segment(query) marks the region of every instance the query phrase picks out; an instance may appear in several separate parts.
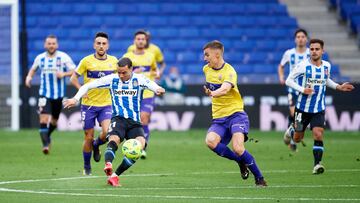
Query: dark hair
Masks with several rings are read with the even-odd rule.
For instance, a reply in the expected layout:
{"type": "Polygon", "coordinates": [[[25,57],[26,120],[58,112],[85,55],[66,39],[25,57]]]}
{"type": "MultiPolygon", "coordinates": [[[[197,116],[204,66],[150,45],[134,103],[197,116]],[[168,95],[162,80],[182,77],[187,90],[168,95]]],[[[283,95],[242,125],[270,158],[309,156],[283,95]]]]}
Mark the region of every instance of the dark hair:
{"type": "Polygon", "coordinates": [[[118,67],[122,67],[127,66],[129,69],[132,68],[132,62],[129,58],[125,57],[124,57],[120,59],[119,60],[117,63],[118,67]]]}
{"type": "Polygon", "coordinates": [[[47,39],[48,38],[57,39],[57,36],[53,34],[49,34],[46,38],[47,39]]]}
{"type": "Polygon", "coordinates": [[[95,34],[95,38],[93,39],[99,38],[97,37],[102,37],[107,39],[108,41],[109,39],[108,34],[104,32],[98,32],[95,34]]]}
{"type": "Polygon", "coordinates": [[[311,39],[309,43],[309,45],[317,43],[319,43],[322,49],[324,48],[324,41],[320,39],[311,39]]]}
{"type": "Polygon", "coordinates": [[[300,28],[296,30],[294,34],[294,37],[296,37],[298,33],[302,32],[307,38],[308,36],[308,34],[306,30],[304,29],[300,28]]]}
{"type": "Polygon", "coordinates": [[[137,30],[134,34],[134,38],[135,37],[140,34],[144,34],[147,38],[148,34],[148,32],[142,29],[139,29],[141,30],[137,30]]]}
{"type": "Polygon", "coordinates": [[[219,41],[218,40],[214,40],[214,41],[209,42],[206,44],[205,45],[203,48],[203,50],[208,49],[206,48],[214,49],[218,49],[222,51],[223,52],[224,52],[224,48],[223,44],[219,41]]]}

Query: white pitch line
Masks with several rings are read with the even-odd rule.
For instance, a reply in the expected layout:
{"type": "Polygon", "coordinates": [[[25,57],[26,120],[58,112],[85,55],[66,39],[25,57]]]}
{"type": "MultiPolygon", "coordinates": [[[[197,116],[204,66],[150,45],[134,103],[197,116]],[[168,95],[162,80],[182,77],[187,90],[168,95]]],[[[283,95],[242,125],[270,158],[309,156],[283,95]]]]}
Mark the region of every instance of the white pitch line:
{"type": "MultiPolygon", "coordinates": [[[[156,187],[158,188],[143,188],[139,187],[135,188],[105,188],[101,189],[97,188],[80,188],[66,189],[62,188],[56,189],[55,188],[51,189],[48,188],[44,189],[38,189],[41,191],[112,191],[116,190],[117,191],[121,190],[130,191],[152,190],[206,190],[227,189],[258,189],[257,187],[253,185],[252,186],[248,185],[250,186],[228,186],[220,187],[222,186],[216,187],[176,187],[172,188],[170,187],[162,188],[156,187]]],[[[355,188],[360,187],[360,185],[269,185],[271,186],[267,186],[267,188],[341,188],[339,187],[346,188],[355,188]]]]}
{"type": "MultiPolygon", "coordinates": [[[[172,173],[150,174],[135,174],[123,175],[121,176],[128,177],[143,177],[162,176],[167,176],[188,175],[196,175],[217,174],[236,174],[240,172],[238,171],[233,171],[223,172],[216,171],[212,172],[200,172],[178,173],[172,173]]],[[[52,178],[53,179],[38,179],[6,181],[1,181],[0,184],[1,185],[7,184],[24,183],[38,182],[51,181],[73,180],[80,179],[103,178],[106,176],[78,176],[76,177],[52,178]]],[[[266,171],[266,170],[262,172],[265,173],[307,173],[311,174],[311,170],[270,170],[266,171]]],[[[342,172],[360,172],[360,169],[329,169],[325,171],[327,172],[331,172],[335,173],[342,172]]]]}
{"type": "Polygon", "coordinates": [[[309,198],[305,197],[306,198],[283,198],[261,197],[241,197],[219,196],[181,196],[159,195],[128,195],[106,194],[96,194],[78,193],[74,193],[52,192],[43,191],[25,190],[21,190],[4,188],[0,188],[0,191],[5,192],[27,193],[34,194],[58,195],[73,196],[79,196],[102,197],[112,197],[135,198],[142,198],[165,199],[201,199],[224,200],[275,200],[298,201],[360,201],[360,199],[358,198],[312,198],[314,197],[309,198]]]}

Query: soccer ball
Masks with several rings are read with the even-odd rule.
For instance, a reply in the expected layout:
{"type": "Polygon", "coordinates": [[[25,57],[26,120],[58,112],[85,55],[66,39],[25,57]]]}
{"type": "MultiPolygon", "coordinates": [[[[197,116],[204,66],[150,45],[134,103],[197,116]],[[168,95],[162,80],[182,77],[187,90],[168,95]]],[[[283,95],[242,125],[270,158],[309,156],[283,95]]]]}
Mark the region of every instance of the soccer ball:
{"type": "Polygon", "coordinates": [[[137,160],[141,155],[142,148],[142,144],[136,139],[130,139],[126,141],[125,141],[122,146],[122,152],[126,157],[130,159],[137,160]]]}

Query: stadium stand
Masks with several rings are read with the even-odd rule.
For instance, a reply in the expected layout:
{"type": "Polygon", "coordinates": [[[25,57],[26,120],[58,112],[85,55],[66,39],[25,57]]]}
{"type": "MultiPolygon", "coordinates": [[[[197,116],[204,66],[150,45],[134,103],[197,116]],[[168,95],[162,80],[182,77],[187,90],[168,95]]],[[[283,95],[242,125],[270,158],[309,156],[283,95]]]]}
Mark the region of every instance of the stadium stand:
{"type": "Polygon", "coordinates": [[[132,35],[136,29],[143,28],[152,32],[152,41],[160,46],[164,53],[168,66],[178,66],[184,74],[201,74],[204,63],[202,59],[202,46],[208,41],[216,39],[220,40],[224,43],[226,51],[226,58],[242,74],[248,74],[252,82],[257,83],[269,82],[261,75],[272,75],[265,78],[274,78],[277,83],[276,74],[277,66],[284,51],[294,46],[293,39],[293,32],[298,26],[296,19],[289,16],[286,6],[275,0],[237,0],[231,1],[209,0],[205,2],[198,0],[176,0],[172,1],[162,0],[125,0],[120,3],[115,0],[104,0],[100,3],[93,0],[86,1],[64,0],[55,2],[51,1],[27,0],[26,4],[28,21],[27,25],[29,41],[29,51],[28,58],[31,62],[34,56],[43,51],[42,45],[44,37],[51,33],[59,36],[60,49],[70,54],[76,63],[84,56],[92,53],[92,38],[94,33],[101,30],[109,33],[111,38],[110,54],[120,57],[132,42],[132,35]],[[51,12],[51,18],[47,17],[51,12]]]}

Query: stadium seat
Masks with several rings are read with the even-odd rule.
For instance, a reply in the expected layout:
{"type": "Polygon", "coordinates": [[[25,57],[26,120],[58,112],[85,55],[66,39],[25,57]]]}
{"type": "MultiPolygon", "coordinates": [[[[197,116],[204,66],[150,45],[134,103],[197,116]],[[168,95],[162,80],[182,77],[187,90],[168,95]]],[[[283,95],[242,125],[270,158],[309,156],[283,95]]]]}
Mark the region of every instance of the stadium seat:
{"type": "Polygon", "coordinates": [[[159,4],[149,3],[140,3],[136,6],[138,10],[137,12],[143,14],[147,14],[151,15],[158,14],[160,9],[158,5],[159,4]]]}
{"type": "Polygon", "coordinates": [[[74,16],[75,15],[89,15],[94,11],[94,7],[93,4],[85,3],[74,3],[76,4],[72,4],[72,8],[74,16]]]}

